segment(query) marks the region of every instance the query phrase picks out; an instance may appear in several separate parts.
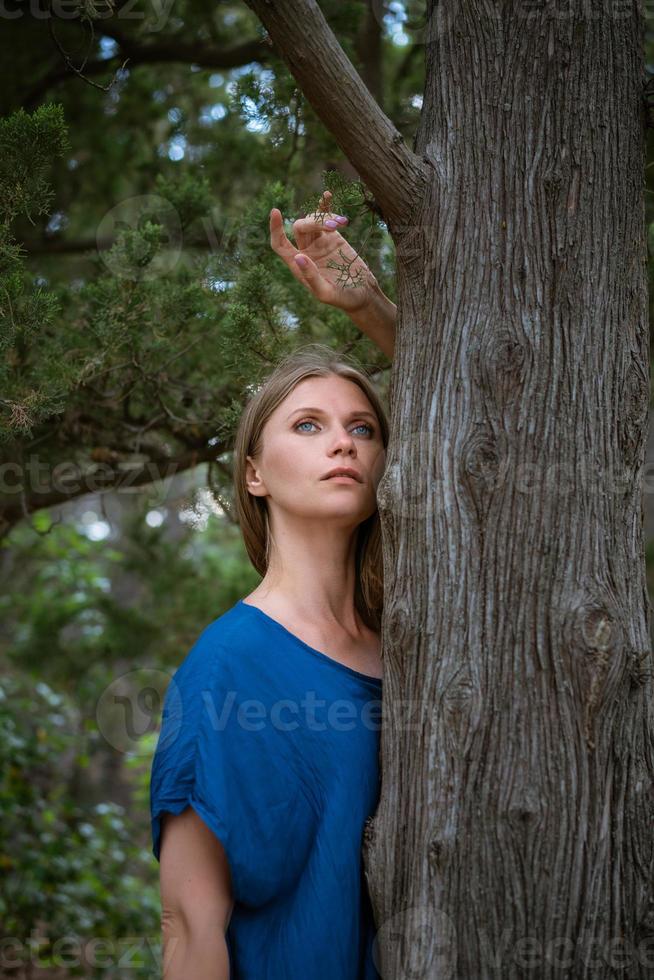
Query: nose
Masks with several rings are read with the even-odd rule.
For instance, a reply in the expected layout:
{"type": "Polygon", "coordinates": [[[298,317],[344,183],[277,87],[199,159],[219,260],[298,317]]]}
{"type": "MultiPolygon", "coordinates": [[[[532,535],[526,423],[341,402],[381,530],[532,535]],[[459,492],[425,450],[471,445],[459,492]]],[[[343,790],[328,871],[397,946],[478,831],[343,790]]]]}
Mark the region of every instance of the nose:
{"type": "Polygon", "coordinates": [[[344,428],[340,430],[340,432],[335,441],[334,450],[340,449],[345,451],[352,452],[353,449],[356,456],[356,443],[351,433],[348,429],[344,428]]]}

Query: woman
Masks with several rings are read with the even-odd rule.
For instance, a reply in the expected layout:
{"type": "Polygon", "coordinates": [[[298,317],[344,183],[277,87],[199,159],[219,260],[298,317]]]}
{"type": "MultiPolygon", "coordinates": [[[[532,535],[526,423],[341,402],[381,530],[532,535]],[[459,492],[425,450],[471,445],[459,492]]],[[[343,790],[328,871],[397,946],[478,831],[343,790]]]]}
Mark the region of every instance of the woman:
{"type": "MultiPolygon", "coordinates": [[[[366,375],[318,344],[285,357],[244,408],[235,439],[234,476],[238,517],[248,554],[263,579],[254,591],[205,628],[175,674],[166,693],[160,737],[151,769],[152,849],[160,864],[165,978],[173,980],[377,980],[373,952],[374,924],[363,872],[361,846],[364,823],[377,807],[381,667],[379,637],[383,584],[376,488],[384,469],[388,427],[382,404],[366,375]]],[[[275,209],[270,216],[272,246],[321,300],[345,308],[366,332],[392,353],[390,306],[361,259],[354,259],[367,277],[363,303],[337,289],[327,257],[346,242],[330,225],[319,227],[312,215],[295,223],[298,250],[283,235],[281,214],[275,209]],[[303,271],[297,256],[308,259],[303,271]]]]}

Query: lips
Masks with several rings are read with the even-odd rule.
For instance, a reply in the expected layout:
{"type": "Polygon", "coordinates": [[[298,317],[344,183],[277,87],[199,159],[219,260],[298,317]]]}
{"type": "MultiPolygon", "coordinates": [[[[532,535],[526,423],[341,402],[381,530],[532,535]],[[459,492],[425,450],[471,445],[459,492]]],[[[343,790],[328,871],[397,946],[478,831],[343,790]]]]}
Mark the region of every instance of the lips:
{"type": "Polygon", "coordinates": [[[344,469],[333,471],[325,475],[322,479],[330,479],[341,476],[342,477],[348,477],[358,482],[362,482],[360,475],[354,470],[344,468],[344,469]]]}

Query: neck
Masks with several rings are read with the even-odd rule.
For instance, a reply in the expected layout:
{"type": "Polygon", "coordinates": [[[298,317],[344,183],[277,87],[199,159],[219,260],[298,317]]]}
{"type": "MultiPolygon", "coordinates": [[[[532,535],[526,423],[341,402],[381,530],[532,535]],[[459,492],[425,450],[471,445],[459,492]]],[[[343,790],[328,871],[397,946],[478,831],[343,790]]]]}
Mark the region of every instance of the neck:
{"type": "Polygon", "coordinates": [[[360,627],[360,618],[355,608],[355,558],[358,527],[335,528],[332,523],[318,527],[312,522],[311,528],[293,519],[273,527],[270,564],[255,593],[298,619],[329,627],[333,625],[355,633],[360,627]]]}

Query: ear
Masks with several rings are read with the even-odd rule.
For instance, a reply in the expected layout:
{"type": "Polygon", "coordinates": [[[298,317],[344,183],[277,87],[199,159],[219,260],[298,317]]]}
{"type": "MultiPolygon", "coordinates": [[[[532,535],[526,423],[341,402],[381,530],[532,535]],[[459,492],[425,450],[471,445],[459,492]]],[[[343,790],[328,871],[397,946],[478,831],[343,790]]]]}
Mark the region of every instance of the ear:
{"type": "Polygon", "coordinates": [[[246,456],[246,472],[245,477],[247,489],[252,495],[259,496],[263,496],[267,495],[267,490],[258,470],[256,468],[251,456],[246,456]]]}

